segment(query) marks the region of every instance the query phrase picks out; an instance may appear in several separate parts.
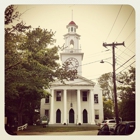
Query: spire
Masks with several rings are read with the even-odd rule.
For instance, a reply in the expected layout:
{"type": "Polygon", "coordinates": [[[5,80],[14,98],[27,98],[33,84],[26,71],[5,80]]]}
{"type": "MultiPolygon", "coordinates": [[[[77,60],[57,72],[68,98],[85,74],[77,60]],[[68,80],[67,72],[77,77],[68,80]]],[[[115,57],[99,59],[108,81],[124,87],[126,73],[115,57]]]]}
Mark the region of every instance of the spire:
{"type": "Polygon", "coordinates": [[[73,21],[73,9],[72,12],[72,16],[71,19],[72,17],[71,21],[73,21]]]}

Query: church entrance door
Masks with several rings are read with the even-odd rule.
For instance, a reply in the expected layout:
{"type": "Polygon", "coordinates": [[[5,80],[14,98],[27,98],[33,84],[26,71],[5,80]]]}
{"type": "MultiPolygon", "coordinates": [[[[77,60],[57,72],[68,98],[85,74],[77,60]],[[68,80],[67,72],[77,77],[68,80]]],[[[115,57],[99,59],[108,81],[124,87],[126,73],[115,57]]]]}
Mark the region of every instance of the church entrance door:
{"type": "Polygon", "coordinates": [[[69,114],[69,123],[74,123],[74,110],[72,109],[70,109],[69,114]]]}
{"type": "Polygon", "coordinates": [[[87,123],[88,121],[87,116],[87,112],[84,108],[83,115],[83,123],[87,123]]]}
{"type": "Polygon", "coordinates": [[[61,123],[61,111],[58,109],[56,112],[56,123],[61,123]]]}

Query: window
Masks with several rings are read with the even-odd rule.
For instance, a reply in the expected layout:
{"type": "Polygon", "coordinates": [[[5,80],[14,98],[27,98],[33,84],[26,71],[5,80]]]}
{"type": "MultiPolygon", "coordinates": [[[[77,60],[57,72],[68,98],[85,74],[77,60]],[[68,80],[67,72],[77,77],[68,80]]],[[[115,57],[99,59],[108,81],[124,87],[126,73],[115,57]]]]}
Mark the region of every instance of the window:
{"type": "Polygon", "coordinates": [[[95,119],[99,119],[99,110],[95,110],[95,119]]]}
{"type": "Polygon", "coordinates": [[[87,101],[87,91],[84,91],[83,94],[83,101],[87,101]]]}
{"type": "Polygon", "coordinates": [[[45,117],[46,115],[49,119],[49,110],[45,110],[45,117]]]}
{"type": "Polygon", "coordinates": [[[71,32],[73,32],[73,27],[71,27],[71,32]]]}
{"type": "MultiPolygon", "coordinates": [[[[70,44],[70,49],[72,49],[74,48],[73,44],[70,44]]],[[[70,51],[73,52],[72,50],[70,51]]]]}
{"type": "Polygon", "coordinates": [[[113,121],[109,121],[109,123],[116,123],[115,120],[113,121]]]}
{"type": "Polygon", "coordinates": [[[46,96],[45,101],[45,103],[49,103],[49,96],[46,96]]]}
{"type": "Polygon", "coordinates": [[[74,46],[74,41],[72,39],[70,42],[71,43],[69,44],[74,46]]]}
{"type": "Polygon", "coordinates": [[[94,94],[94,103],[98,103],[98,94],[94,94]]]}
{"type": "Polygon", "coordinates": [[[57,91],[56,96],[56,101],[61,101],[61,91],[57,91]]]}
{"type": "Polygon", "coordinates": [[[95,119],[99,119],[99,115],[95,115],[95,119]]]}

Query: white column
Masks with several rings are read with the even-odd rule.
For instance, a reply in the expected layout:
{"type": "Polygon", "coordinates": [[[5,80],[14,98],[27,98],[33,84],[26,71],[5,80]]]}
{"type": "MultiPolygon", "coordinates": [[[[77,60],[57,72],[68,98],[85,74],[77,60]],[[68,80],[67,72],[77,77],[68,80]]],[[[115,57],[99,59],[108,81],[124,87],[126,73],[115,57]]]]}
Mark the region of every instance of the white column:
{"type": "Polygon", "coordinates": [[[93,89],[91,89],[90,92],[90,113],[91,117],[89,118],[91,118],[91,122],[89,123],[94,124],[95,124],[95,116],[94,109],[95,111],[94,106],[94,99],[93,101],[94,97],[93,89]]]}
{"type": "Polygon", "coordinates": [[[63,94],[64,92],[64,122],[62,122],[67,124],[67,90],[64,90],[63,94]]]}
{"type": "Polygon", "coordinates": [[[77,101],[78,113],[78,119],[77,124],[81,123],[81,105],[80,94],[80,90],[78,88],[77,93],[77,101]]]}
{"type": "Polygon", "coordinates": [[[50,111],[50,124],[51,124],[55,123],[53,122],[54,118],[54,114],[53,116],[54,112],[54,91],[55,90],[51,89],[51,98],[50,111]]]}

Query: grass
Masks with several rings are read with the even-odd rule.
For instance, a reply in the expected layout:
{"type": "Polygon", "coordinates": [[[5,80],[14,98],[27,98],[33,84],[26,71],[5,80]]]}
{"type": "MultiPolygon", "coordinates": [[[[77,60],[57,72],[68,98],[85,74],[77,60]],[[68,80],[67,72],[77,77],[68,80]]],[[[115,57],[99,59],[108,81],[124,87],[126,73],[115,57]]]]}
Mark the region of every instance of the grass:
{"type": "Polygon", "coordinates": [[[40,125],[38,126],[27,126],[29,127],[25,130],[23,131],[32,132],[66,132],[81,131],[96,130],[100,127],[97,126],[93,127],[85,127],[87,126],[83,127],[85,126],[80,127],[79,125],[79,127],[75,127],[63,126],[64,127],[58,126],[54,127],[50,126],[48,126],[44,128],[42,127],[44,126],[40,125]]]}

